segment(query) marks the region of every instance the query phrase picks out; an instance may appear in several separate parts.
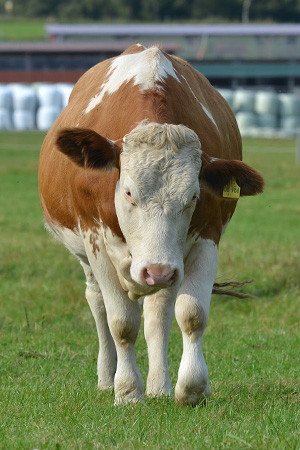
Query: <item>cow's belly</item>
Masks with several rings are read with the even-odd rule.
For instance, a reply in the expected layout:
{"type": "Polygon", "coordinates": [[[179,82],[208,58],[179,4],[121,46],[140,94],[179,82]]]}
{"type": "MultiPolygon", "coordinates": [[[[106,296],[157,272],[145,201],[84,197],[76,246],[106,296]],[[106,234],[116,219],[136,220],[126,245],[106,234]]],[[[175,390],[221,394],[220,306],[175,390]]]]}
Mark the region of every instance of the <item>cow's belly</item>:
{"type": "Polygon", "coordinates": [[[52,222],[46,222],[45,226],[48,231],[59,241],[74,255],[80,260],[88,264],[87,256],[83,239],[81,233],[78,229],[71,230],[56,223],[52,222]]]}

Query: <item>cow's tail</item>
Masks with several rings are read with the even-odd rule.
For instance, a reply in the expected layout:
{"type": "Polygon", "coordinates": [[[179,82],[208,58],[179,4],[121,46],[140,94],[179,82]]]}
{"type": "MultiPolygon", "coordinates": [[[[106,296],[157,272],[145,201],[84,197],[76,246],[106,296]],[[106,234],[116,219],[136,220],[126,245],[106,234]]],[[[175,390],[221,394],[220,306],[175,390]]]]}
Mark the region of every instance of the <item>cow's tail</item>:
{"type": "Polygon", "coordinates": [[[226,282],[218,283],[215,282],[213,287],[212,294],[223,295],[231,296],[243,299],[246,298],[250,298],[254,299],[257,297],[251,296],[253,295],[242,293],[235,290],[245,285],[253,282],[255,280],[251,279],[253,280],[245,280],[240,282],[236,281],[230,281],[226,282]]]}

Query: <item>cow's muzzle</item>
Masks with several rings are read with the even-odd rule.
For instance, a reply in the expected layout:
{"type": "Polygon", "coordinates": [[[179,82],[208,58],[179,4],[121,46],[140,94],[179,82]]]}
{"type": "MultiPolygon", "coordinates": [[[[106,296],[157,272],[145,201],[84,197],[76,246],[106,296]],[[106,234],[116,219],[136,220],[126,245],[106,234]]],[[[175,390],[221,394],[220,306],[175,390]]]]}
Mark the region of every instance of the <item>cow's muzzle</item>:
{"type": "Polygon", "coordinates": [[[149,286],[156,286],[167,287],[171,286],[175,283],[178,278],[178,270],[170,265],[160,264],[154,264],[143,268],[141,272],[141,280],[149,286]]]}

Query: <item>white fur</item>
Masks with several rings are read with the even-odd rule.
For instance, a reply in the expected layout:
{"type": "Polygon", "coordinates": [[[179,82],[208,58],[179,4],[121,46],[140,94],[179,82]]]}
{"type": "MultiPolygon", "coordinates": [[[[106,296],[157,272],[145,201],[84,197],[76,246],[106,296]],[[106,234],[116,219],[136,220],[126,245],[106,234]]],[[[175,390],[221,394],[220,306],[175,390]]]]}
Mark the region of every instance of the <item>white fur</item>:
{"type": "Polygon", "coordinates": [[[81,261],[87,262],[85,248],[83,242],[81,233],[79,229],[71,230],[56,223],[52,221],[45,224],[46,229],[58,240],[63,243],[64,246],[74,255],[81,261]]]}
{"type": "Polygon", "coordinates": [[[228,220],[222,227],[221,235],[222,233],[222,235],[225,234],[227,228],[230,222],[231,218],[231,216],[229,216],[228,220]]]}
{"type": "Polygon", "coordinates": [[[163,395],[171,395],[172,391],[172,385],[169,377],[168,362],[168,342],[170,329],[174,314],[174,305],[177,293],[177,289],[164,289],[153,295],[145,297],[144,302],[144,332],[147,344],[149,363],[149,370],[147,380],[146,394],[151,397],[163,395]]]}
{"type": "Polygon", "coordinates": [[[87,286],[86,293],[86,298],[88,302],[96,324],[99,342],[99,352],[97,362],[98,386],[99,389],[109,389],[113,387],[114,383],[114,377],[116,370],[116,366],[117,358],[115,345],[110,332],[107,320],[106,311],[102,294],[100,290],[99,286],[89,265],[82,262],[81,263],[85,273],[87,286]]]}
{"type": "Polygon", "coordinates": [[[181,403],[187,403],[196,404],[201,399],[203,395],[207,396],[209,392],[208,377],[208,370],[203,356],[202,347],[203,334],[205,329],[208,317],[212,290],[218,267],[218,249],[216,244],[210,240],[199,239],[198,243],[192,249],[187,259],[185,267],[185,278],[180,288],[175,307],[175,313],[177,321],[182,331],[183,339],[183,353],[179,369],[177,382],[175,390],[175,398],[181,403]],[[201,312],[199,321],[194,313],[195,309],[201,312]]]}
{"type": "Polygon", "coordinates": [[[132,280],[142,286],[141,274],[144,268],[156,264],[167,265],[176,269],[179,275],[178,284],[183,278],[183,253],[189,224],[196,203],[190,203],[194,195],[198,196],[200,191],[199,182],[199,173],[201,166],[201,153],[199,140],[196,134],[182,125],[162,125],[142,123],[125,138],[124,150],[121,156],[121,173],[115,196],[115,204],[120,226],[126,239],[127,246],[132,258],[130,272],[132,280]],[[130,191],[135,203],[135,207],[128,201],[124,195],[126,191],[130,191]]]}
{"type": "Polygon", "coordinates": [[[204,111],[216,127],[219,132],[218,127],[213,117],[211,112],[202,104],[202,107],[204,111]]]}
{"type": "Polygon", "coordinates": [[[194,99],[199,103],[206,114],[210,119],[216,127],[219,132],[218,127],[211,113],[200,101],[197,97],[193,90],[192,89],[190,85],[186,79],[182,74],[181,76],[185,81],[188,87],[193,95],[194,99]]]}
{"type": "Polygon", "coordinates": [[[158,47],[152,47],[141,52],[133,54],[121,55],[113,60],[107,74],[107,79],[100,87],[100,92],[91,99],[84,113],[88,113],[102,102],[104,95],[110,95],[117,91],[123,84],[133,80],[133,84],[139,86],[141,92],[151,89],[152,90],[161,88],[157,83],[164,80],[170,76],[180,82],[175,70],[171,62],[158,47]]]}
{"type": "MultiPolygon", "coordinates": [[[[102,234],[99,234],[95,242],[96,246],[96,250],[90,245],[91,235],[91,230],[85,233],[84,242],[90,266],[95,278],[100,286],[106,311],[107,322],[109,327],[110,332],[115,344],[117,355],[117,366],[114,378],[115,400],[116,403],[143,401],[143,380],[137,367],[136,362],[134,347],[135,340],[140,326],[141,315],[138,302],[131,302],[120,284],[115,270],[107,253],[102,234]]],[[[92,234],[92,240],[96,237],[92,234]]]]}

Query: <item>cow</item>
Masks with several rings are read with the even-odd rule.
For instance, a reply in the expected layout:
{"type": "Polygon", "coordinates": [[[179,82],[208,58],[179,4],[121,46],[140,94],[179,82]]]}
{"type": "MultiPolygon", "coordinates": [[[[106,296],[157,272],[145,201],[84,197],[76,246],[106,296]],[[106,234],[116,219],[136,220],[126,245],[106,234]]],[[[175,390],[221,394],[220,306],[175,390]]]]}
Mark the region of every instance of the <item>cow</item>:
{"type": "Polygon", "coordinates": [[[99,341],[97,368],[99,390],[114,388],[116,404],[144,401],[143,380],[136,363],[135,346],[143,311],[144,331],[148,351],[149,365],[145,394],[150,397],[172,395],[167,359],[169,334],[174,314],[182,333],[183,349],[175,391],[175,402],[184,405],[196,405],[209,395],[208,370],[202,351],[203,334],[207,323],[211,296],[218,268],[218,244],[234,212],[239,197],[262,193],[264,182],[262,176],[242,161],[241,137],[233,114],[227,103],[203,75],[182,59],[166,54],[158,45],[148,48],[136,43],[119,56],[104,61],[91,68],[79,80],[72,91],[68,104],[47,134],[42,147],[39,162],[39,193],[47,229],[80,261],[86,277],[86,297],[96,324],[99,341]]]}

